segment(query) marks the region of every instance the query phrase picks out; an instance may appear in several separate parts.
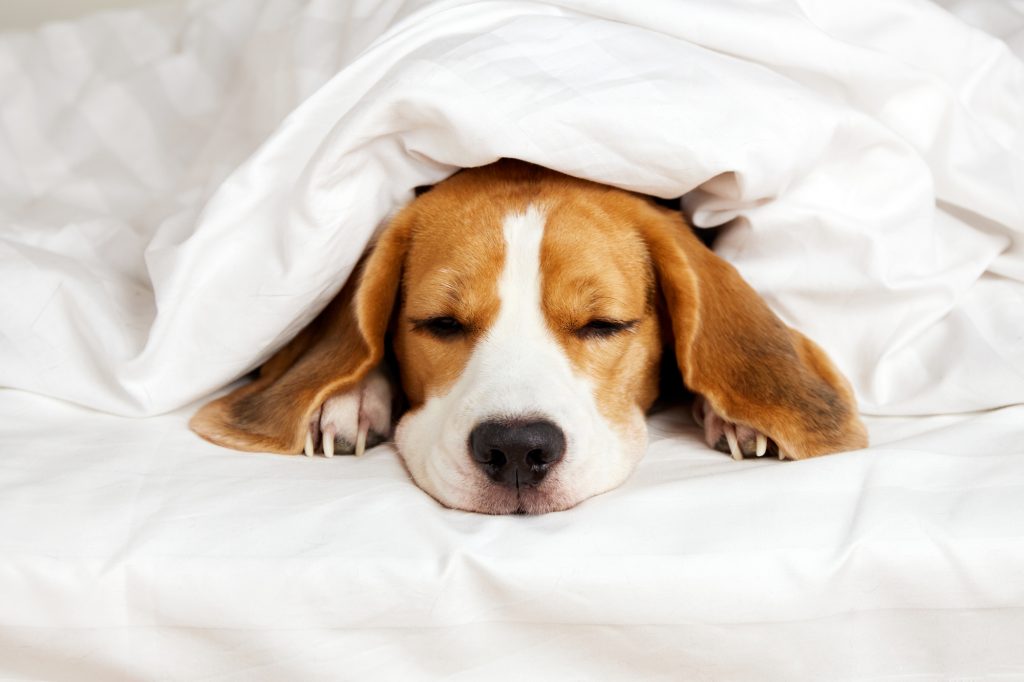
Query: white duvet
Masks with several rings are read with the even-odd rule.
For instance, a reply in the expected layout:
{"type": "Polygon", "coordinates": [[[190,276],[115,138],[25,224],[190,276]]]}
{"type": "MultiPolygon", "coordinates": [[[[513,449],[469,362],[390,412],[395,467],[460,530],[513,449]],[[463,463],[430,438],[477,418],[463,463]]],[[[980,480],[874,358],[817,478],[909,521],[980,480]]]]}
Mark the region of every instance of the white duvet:
{"type": "Polygon", "coordinates": [[[339,679],[922,679],[1024,676],[1024,2],[854,0],[563,0],[556,2],[214,0],[154,10],[110,14],[0,37],[0,387],[0,548],[0,679],[334,680],[339,679]],[[664,197],[680,197],[698,226],[730,224],[716,246],[788,321],[822,344],[855,384],[872,434],[871,449],[798,463],[733,460],[707,449],[679,410],[653,416],[651,449],[627,485],[566,512],[538,517],[486,517],[442,509],[412,484],[387,445],[361,458],[288,458],[244,454],[208,445],[185,428],[196,403],[266,359],[332,298],[380,223],[420,185],[503,156],[517,157],[573,174],[664,197]]]}
{"type": "MultiPolygon", "coordinates": [[[[701,227],[733,222],[719,248],[785,319],[822,344],[853,381],[865,412],[925,415],[981,409],[1024,402],[1024,64],[1005,42],[924,1],[557,1],[551,2],[217,0],[158,11],[113,14],[0,39],[0,383],[120,414],[147,415],[173,409],[208,394],[257,365],[296,332],[338,290],[380,222],[420,185],[503,156],[518,157],[566,172],[663,197],[686,195],[686,206],[701,227]]],[[[998,27],[1019,49],[1024,15],[1008,5],[973,2],[961,8],[967,18],[998,27]]]]}

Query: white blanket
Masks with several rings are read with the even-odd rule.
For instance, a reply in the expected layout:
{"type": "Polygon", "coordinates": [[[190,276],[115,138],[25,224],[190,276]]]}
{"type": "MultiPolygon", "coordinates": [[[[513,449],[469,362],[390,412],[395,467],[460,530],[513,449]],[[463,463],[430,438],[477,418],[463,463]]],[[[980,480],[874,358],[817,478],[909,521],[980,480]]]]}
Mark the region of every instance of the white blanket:
{"type": "Polygon", "coordinates": [[[442,509],[410,481],[390,447],[381,446],[360,459],[285,457],[234,452],[203,442],[186,429],[190,408],[143,420],[104,415],[22,392],[0,391],[0,574],[0,678],[7,680],[268,680],[666,680],[1020,680],[1024,669],[1024,406],[976,415],[869,419],[872,449],[794,463],[760,459],[739,462],[705,447],[695,426],[678,410],[653,416],[650,451],[626,485],[565,512],[533,517],[480,515],[442,509]]]}
{"type": "MultiPolygon", "coordinates": [[[[698,226],[732,223],[719,247],[784,318],[823,345],[852,380],[866,412],[920,414],[974,410],[1024,402],[1024,65],[1003,41],[926,2],[893,1],[563,0],[549,2],[216,0],[154,11],[111,14],[0,39],[0,383],[128,416],[161,413],[206,395],[258,364],[304,325],[338,290],[380,222],[411,195],[411,188],[506,155],[592,179],[666,197],[684,196],[698,226]]],[[[976,1],[955,6],[966,19],[1000,29],[1006,41],[1021,48],[1021,15],[1013,8],[976,1]]]]}

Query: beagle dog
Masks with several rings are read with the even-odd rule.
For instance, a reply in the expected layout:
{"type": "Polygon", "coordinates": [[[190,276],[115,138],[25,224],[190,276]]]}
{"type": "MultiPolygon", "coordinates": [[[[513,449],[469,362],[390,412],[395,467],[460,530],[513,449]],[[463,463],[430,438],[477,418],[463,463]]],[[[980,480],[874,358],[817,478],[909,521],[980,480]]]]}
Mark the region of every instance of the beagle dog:
{"type": "Polygon", "coordinates": [[[661,207],[648,198],[511,159],[459,172],[424,193],[395,216],[341,292],[311,324],[260,368],[257,380],[203,406],[190,426],[209,441],[241,450],[333,455],[361,450],[391,437],[393,408],[401,397],[405,407],[393,436],[397,449],[415,483],[446,507],[495,514],[561,511],[624,482],[647,447],[645,413],[657,397],[663,348],[671,351],[685,387],[695,395],[694,414],[708,445],[739,458],[769,454],[795,460],[867,446],[867,438],[848,383],[817,345],[779,320],[737,272],[700,242],[678,212],[661,207]],[[397,364],[400,392],[387,374],[385,358],[397,364]]]}

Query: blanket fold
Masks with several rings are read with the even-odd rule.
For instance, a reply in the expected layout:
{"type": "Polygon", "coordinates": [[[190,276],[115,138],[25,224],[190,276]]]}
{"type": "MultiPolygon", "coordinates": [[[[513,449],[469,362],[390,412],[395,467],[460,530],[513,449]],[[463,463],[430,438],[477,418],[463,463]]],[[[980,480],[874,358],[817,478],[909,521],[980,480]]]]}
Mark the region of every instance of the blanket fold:
{"type": "Polygon", "coordinates": [[[681,197],[698,227],[729,225],[717,247],[789,323],[821,343],[852,380],[866,413],[921,414],[971,411],[1024,402],[1024,103],[1023,20],[1014,24],[981,2],[950,5],[872,0],[868,2],[652,0],[641,5],[584,0],[517,2],[458,0],[358,3],[293,0],[216,0],[170,8],[112,13],[0,38],[0,283],[0,383],[120,414],[147,415],[174,409],[208,394],[259,364],[310,320],[338,291],[379,225],[421,185],[435,182],[457,169],[514,156],[568,173],[663,197],[681,197]]]}

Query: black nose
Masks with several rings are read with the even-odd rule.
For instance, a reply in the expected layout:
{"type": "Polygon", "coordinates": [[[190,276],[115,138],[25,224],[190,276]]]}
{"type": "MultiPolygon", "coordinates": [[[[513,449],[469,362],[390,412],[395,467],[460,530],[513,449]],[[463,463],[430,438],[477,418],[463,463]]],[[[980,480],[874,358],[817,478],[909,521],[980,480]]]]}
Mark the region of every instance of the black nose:
{"type": "Polygon", "coordinates": [[[509,487],[528,487],[538,485],[549,470],[563,457],[565,450],[565,437],[563,431],[551,422],[540,420],[536,421],[486,421],[477,425],[470,433],[469,444],[472,458],[493,481],[509,487]]]}

